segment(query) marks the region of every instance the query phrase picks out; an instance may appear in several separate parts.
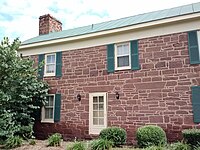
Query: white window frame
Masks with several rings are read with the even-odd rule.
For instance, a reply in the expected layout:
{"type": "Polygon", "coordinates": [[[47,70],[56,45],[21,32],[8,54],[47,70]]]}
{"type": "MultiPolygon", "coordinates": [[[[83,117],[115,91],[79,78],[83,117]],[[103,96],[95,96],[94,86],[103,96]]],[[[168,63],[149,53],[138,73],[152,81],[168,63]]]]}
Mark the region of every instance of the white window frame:
{"type": "Polygon", "coordinates": [[[198,46],[199,56],[199,62],[200,60],[200,31],[197,31],[198,46]]]}
{"type": "Polygon", "coordinates": [[[51,119],[45,119],[45,106],[43,106],[41,112],[42,110],[41,115],[42,119],[41,120],[42,123],[54,123],[54,118],[55,104],[55,94],[49,94],[45,96],[53,96],[53,118],[51,119]]]}
{"type": "Polygon", "coordinates": [[[97,93],[89,93],[89,134],[98,135],[103,128],[104,130],[107,126],[107,93],[105,92],[99,92],[97,93]],[[93,97],[95,96],[103,96],[104,98],[104,125],[93,125],[93,97]]]}
{"type": "Polygon", "coordinates": [[[44,76],[55,76],[56,72],[56,53],[52,53],[48,54],[45,54],[45,59],[44,72],[44,76]],[[55,63],[54,72],[52,73],[47,73],[47,56],[49,56],[50,55],[54,55],[55,57],[55,63]]]}
{"type": "MultiPolygon", "coordinates": [[[[130,46],[130,42],[125,42],[121,43],[115,44],[115,70],[120,70],[131,69],[131,55],[130,46]],[[128,45],[129,47],[129,66],[118,67],[117,64],[117,57],[118,59],[117,51],[117,47],[121,45],[128,45]]],[[[122,54],[121,56],[123,56],[122,54]]]]}

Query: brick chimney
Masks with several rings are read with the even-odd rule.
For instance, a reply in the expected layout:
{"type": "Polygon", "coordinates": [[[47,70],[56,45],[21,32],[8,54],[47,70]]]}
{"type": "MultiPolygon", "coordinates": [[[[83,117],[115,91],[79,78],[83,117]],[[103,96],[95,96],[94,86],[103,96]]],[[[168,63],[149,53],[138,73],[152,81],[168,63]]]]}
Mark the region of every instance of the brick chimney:
{"type": "Polygon", "coordinates": [[[39,19],[39,35],[48,34],[52,32],[55,32],[62,31],[62,23],[58,20],[50,15],[51,14],[45,14],[47,15],[40,16],[39,19]]]}

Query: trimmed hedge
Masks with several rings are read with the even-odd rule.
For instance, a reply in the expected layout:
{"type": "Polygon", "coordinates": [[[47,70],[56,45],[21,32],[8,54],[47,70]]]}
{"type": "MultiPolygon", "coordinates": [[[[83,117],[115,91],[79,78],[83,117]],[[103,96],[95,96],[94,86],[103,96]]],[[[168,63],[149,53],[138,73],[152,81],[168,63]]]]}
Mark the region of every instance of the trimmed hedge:
{"type": "Polygon", "coordinates": [[[200,129],[186,129],[182,131],[183,137],[187,144],[188,144],[193,147],[196,146],[198,146],[200,143],[200,129]]]}
{"type": "Polygon", "coordinates": [[[99,137],[103,139],[108,140],[113,142],[113,146],[117,146],[122,145],[126,143],[127,134],[125,130],[123,128],[117,127],[108,127],[108,128],[101,130],[99,137]]]}
{"type": "Polygon", "coordinates": [[[136,135],[138,146],[144,148],[151,146],[162,146],[166,144],[167,142],[166,134],[162,128],[158,126],[152,125],[148,125],[141,127],[137,129],[136,135]]]}

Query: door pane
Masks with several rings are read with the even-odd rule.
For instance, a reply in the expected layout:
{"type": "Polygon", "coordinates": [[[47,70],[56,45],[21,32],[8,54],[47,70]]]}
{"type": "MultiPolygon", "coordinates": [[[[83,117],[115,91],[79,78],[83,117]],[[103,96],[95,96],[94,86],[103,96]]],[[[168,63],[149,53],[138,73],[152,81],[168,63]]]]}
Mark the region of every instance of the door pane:
{"type": "Polygon", "coordinates": [[[99,110],[104,110],[104,104],[99,104],[99,110]]]}
{"type": "Polygon", "coordinates": [[[99,111],[99,117],[104,117],[104,111],[99,111]]]}
{"type": "Polygon", "coordinates": [[[98,111],[93,111],[93,117],[98,117],[98,111]]]}
{"type": "Polygon", "coordinates": [[[94,125],[98,125],[98,118],[93,118],[93,123],[94,125]]]}
{"type": "Polygon", "coordinates": [[[93,97],[93,103],[97,103],[98,101],[97,97],[93,97]]]}
{"type": "Polygon", "coordinates": [[[104,101],[104,100],[103,96],[99,96],[99,103],[103,103],[104,101]]]}
{"type": "Polygon", "coordinates": [[[98,104],[93,104],[93,110],[98,110],[98,104]]]}
{"type": "Polygon", "coordinates": [[[99,118],[99,125],[104,125],[104,118],[99,118]]]}

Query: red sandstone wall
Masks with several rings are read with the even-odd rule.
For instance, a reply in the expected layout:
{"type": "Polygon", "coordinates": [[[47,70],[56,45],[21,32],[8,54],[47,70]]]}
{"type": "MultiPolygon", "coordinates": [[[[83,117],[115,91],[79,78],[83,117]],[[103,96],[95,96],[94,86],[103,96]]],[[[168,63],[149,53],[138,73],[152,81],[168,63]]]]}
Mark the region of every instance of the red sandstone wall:
{"type": "Polygon", "coordinates": [[[62,93],[62,99],[61,122],[54,124],[44,124],[37,123],[35,127],[36,135],[40,137],[44,137],[53,132],[58,132],[62,133],[65,139],[77,137],[78,138],[92,138],[88,135],[89,113],[89,92],[108,92],[108,126],[119,126],[125,128],[128,134],[128,142],[134,142],[134,136],[137,128],[146,124],[155,124],[160,126],[166,131],[167,135],[170,140],[176,140],[181,138],[181,131],[182,129],[194,127],[191,100],[191,85],[200,85],[200,77],[199,73],[200,69],[200,65],[190,65],[189,62],[188,48],[187,33],[180,33],[170,35],[139,40],[139,53],[141,68],[141,70],[135,71],[127,70],[117,71],[108,75],[106,67],[106,46],[101,46],[63,52],[63,75],[61,79],[51,78],[45,78],[54,90],[56,89],[62,93]],[[79,92],[82,97],[81,102],[77,101],[76,96],[79,92]],[[118,91],[120,95],[120,99],[118,101],[115,97],[115,92],[118,91]]]}

